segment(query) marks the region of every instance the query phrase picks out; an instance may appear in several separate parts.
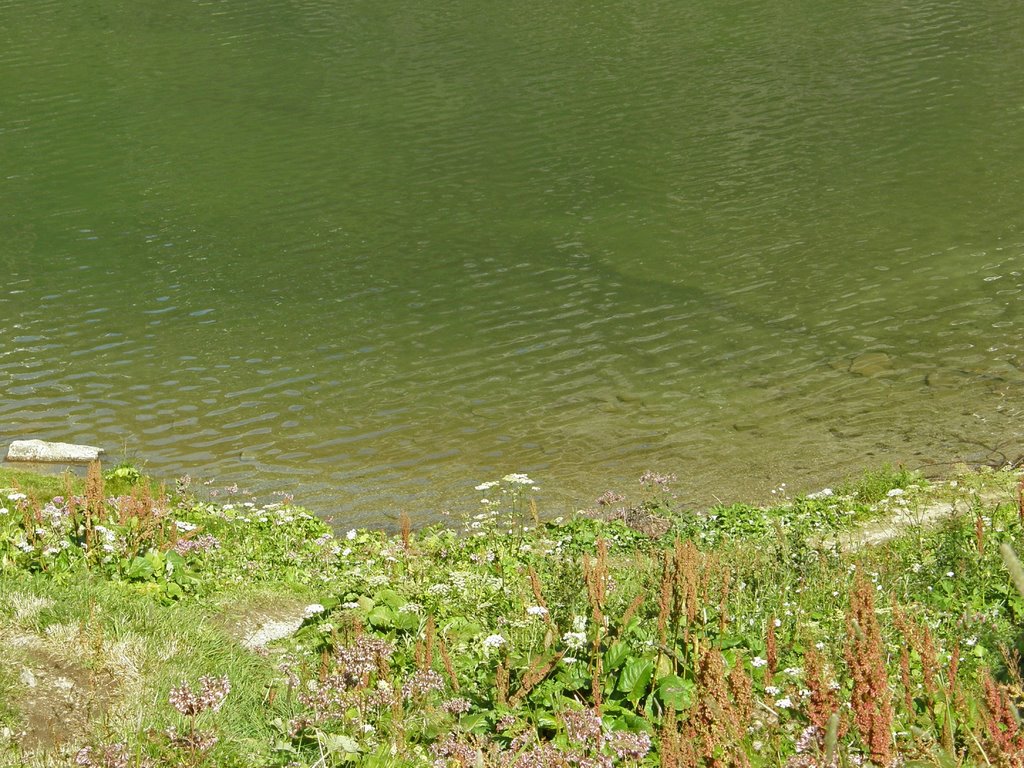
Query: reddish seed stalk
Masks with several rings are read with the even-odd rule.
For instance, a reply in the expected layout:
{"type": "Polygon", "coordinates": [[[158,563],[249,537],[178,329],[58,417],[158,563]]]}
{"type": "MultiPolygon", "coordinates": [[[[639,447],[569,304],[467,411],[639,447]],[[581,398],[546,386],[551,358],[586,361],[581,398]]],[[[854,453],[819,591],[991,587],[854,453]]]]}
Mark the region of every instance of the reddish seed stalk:
{"type": "Polygon", "coordinates": [[[697,673],[697,698],[687,717],[682,735],[683,747],[689,747],[693,752],[692,757],[696,762],[684,761],[684,765],[701,765],[713,768],[724,768],[728,766],[745,766],[749,764],[741,743],[747,727],[741,708],[748,704],[735,704],[730,693],[730,687],[737,689],[741,696],[745,696],[746,684],[737,678],[731,686],[726,680],[724,661],[719,651],[713,648],[705,651],[699,659],[697,673]]]}
{"type": "Polygon", "coordinates": [[[400,523],[401,539],[403,543],[403,547],[407,552],[410,548],[411,528],[411,520],[407,512],[403,510],[400,516],[400,523]]]}
{"type": "Polygon", "coordinates": [[[1000,762],[1017,766],[1024,755],[1024,736],[1011,708],[1010,694],[1006,687],[998,684],[993,680],[988,670],[983,670],[982,681],[984,693],[984,724],[990,749],[1004,759],[1000,762]]]}
{"type": "Polygon", "coordinates": [[[439,635],[437,638],[438,647],[441,654],[443,664],[453,690],[457,692],[460,690],[458,679],[451,660],[449,652],[443,637],[439,635]]]}
{"type": "Polygon", "coordinates": [[[858,578],[851,593],[849,610],[847,616],[847,643],[845,655],[852,679],[851,704],[854,714],[854,722],[873,763],[880,766],[889,766],[892,761],[893,714],[884,657],[884,647],[875,611],[873,586],[862,578],[858,578]]]}
{"type": "Polygon", "coordinates": [[[731,571],[726,567],[722,572],[722,579],[721,594],[719,606],[719,632],[724,633],[728,623],[728,600],[730,592],[731,576],[731,571]]]}
{"type": "Polygon", "coordinates": [[[1024,477],[1022,477],[1018,486],[1018,495],[1017,499],[1018,503],[1018,511],[1020,520],[1024,523],[1024,477]]]}
{"type": "Polygon", "coordinates": [[[495,679],[496,689],[496,700],[499,705],[504,706],[508,706],[509,678],[509,671],[506,659],[502,659],[497,667],[495,679]]]}
{"type": "MultiPolygon", "coordinates": [[[[539,577],[533,567],[529,565],[528,573],[535,600],[537,605],[546,609],[549,607],[544,598],[539,577]]],[[[550,620],[550,614],[545,612],[545,617],[550,620]]]]}
{"type": "Polygon", "coordinates": [[[775,628],[776,618],[773,613],[768,619],[766,633],[766,657],[765,680],[766,684],[771,684],[772,680],[777,669],[778,658],[777,643],[775,628]]]}
{"type": "Polygon", "coordinates": [[[659,638],[662,645],[667,645],[667,632],[673,601],[674,567],[670,554],[666,551],[663,556],[663,567],[661,583],[659,593],[659,609],[658,626],[659,638]]]}
{"type": "Polygon", "coordinates": [[[818,727],[823,734],[826,730],[828,722],[832,715],[839,710],[840,704],[837,693],[828,685],[824,675],[824,662],[820,654],[815,649],[810,649],[804,654],[805,677],[808,688],[811,692],[808,716],[812,724],[818,727]]]}

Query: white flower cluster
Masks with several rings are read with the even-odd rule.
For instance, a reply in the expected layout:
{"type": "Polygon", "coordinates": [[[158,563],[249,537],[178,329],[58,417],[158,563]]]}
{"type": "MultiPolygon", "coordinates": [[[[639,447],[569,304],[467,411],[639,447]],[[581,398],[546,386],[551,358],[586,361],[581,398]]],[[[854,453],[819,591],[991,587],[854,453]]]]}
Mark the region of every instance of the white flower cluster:
{"type": "Polygon", "coordinates": [[[491,650],[503,646],[506,642],[505,638],[499,634],[492,634],[485,638],[482,642],[483,647],[487,650],[491,650]]]}
{"type": "Polygon", "coordinates": [[[513,473],[504,476],[501,480],[512,484],[530,486],[535,484],[533,480],[523,473],[513,473]]]}
{"type": "Polygon", "coordinates": [[[583,648],[587,640],[587,636],[585,632],[567,632],[562,635],[562,640],[568,649],[578,650],[583,648]]]}

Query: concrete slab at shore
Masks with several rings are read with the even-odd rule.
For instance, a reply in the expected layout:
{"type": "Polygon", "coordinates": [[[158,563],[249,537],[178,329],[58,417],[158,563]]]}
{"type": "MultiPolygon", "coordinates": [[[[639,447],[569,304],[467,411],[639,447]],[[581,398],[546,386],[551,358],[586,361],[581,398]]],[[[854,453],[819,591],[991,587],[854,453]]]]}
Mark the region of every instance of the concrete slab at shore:
{"type": "Polygon", "coordinates": [[[34,439],[11,441],[5,460],[10,461],[58,463],[87,463],[98,459],[100,455],[104,452],[102,448],[84,445],[56,442],[49,442],[34,439]]]}

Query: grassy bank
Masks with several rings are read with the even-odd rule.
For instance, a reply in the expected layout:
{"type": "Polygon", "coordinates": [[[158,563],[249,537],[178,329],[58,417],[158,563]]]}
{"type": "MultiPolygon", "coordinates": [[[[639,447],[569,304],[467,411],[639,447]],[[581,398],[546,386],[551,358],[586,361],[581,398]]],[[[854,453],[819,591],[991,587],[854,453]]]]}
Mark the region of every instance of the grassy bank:
{"type": "Polygon", "coordinates": [[[126,467],[104,475],[95,467],[85,482],[0,472],[0,755],[10,765],[366,766],[855,765],[864,764],[993,765],[1021,763],[1024,743],[1014,703],[1023,695],[1017,651],[1024,601],[1009,577],[1000,544],[1015,544],[1021,535],[1020,476],[1012,471],[965,472],[935,484],[903,471],[882,470],[829,492],[791,500],[780,487],[775,507],[723,506],[702,513],[676,508],[671,479],[648,474],[627,498],[608,492],[590,513],[548,522],[532,500],[533,480],[518,474],[480,485],[481,505],[442,529],[338,532],[289,502],[262,504],[235,493],[201,498],[184,484],[164,494],[126,467]]]}

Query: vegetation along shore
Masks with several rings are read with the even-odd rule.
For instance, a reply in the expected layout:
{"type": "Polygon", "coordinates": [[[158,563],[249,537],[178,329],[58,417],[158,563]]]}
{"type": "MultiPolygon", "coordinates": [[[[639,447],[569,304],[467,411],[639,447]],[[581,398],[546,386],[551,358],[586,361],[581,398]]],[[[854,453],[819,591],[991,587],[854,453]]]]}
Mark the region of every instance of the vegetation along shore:
{"type": "Polygon", "coordinates": [[[267,505],[230,489],[214,496],[182,479],[173,489],[157,488],[129,464],[105,471],[93,463],[85,480],[0,470],[0,764],[37,766],[295,766],[575,766],[1007,766],[1024,764],[1024,733],[1017,707],[1024,694],[1020,657],[1024,579],[1014,553],[1022,532],[1024,480],[1018,470],[962,470],[938,482],[888,467],[816,494],[790,499],[781,486],[773,506],[723,505],[701,512],[680,508],[673,496],[674,478],[647,473],[635,487],[607,493],[588,511],[549,521],[534,501],[534,479],[515,473],[480,484],[481,504],[442,528],[338,531],[281,496],[267,505]]]}

